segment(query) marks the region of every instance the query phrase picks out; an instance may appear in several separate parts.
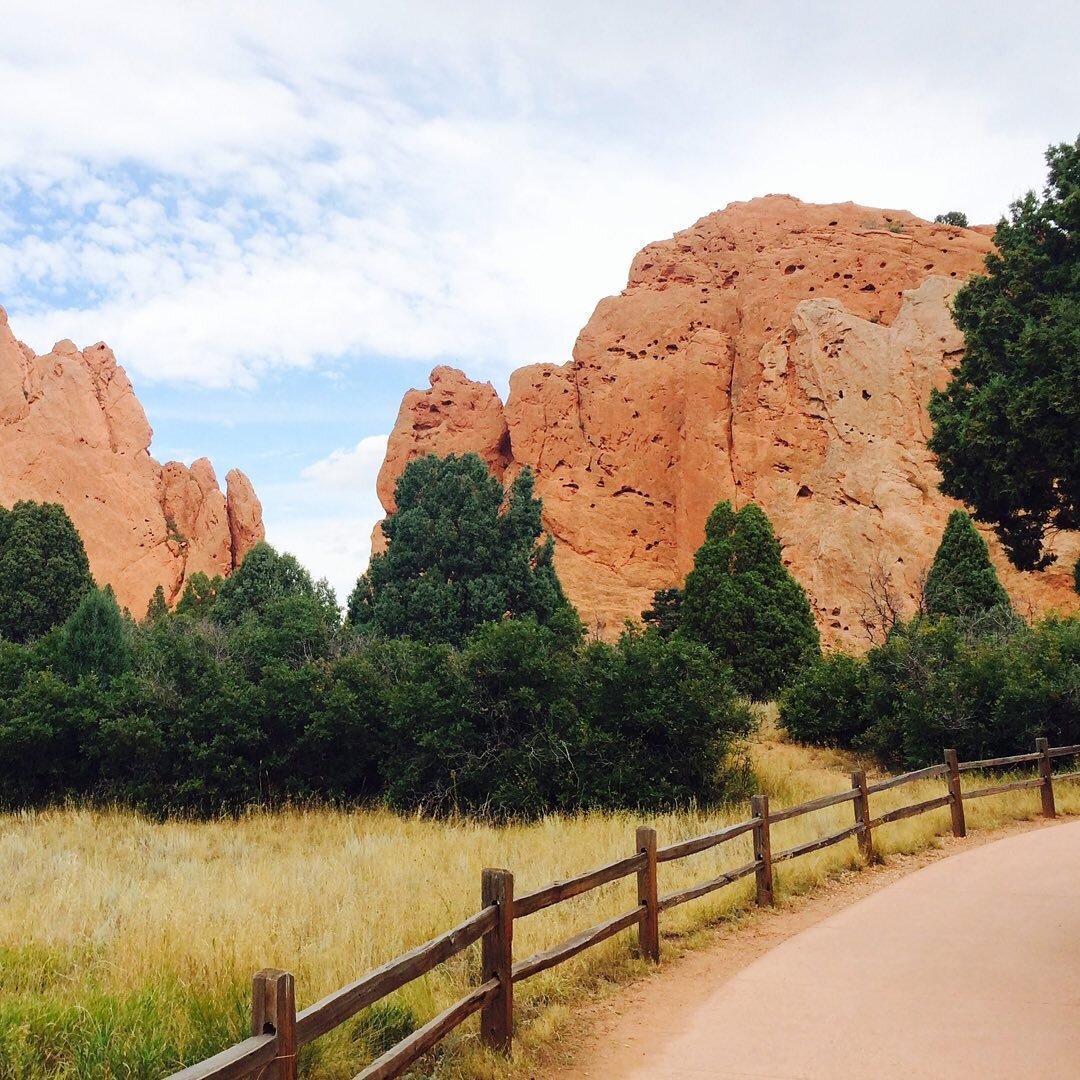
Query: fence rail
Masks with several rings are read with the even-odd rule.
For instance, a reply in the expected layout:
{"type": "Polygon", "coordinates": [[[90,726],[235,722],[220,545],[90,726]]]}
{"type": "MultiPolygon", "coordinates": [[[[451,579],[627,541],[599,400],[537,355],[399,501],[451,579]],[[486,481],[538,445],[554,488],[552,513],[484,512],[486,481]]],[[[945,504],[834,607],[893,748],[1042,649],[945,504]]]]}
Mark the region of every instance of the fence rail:
{"type": "Polygon", "coordinates": [[[1046,739],[1037,739],[1035,752],[959,763],[955,749],[944,751],[944,764],[916,770],[868,786],[864,772],[852,773],[851,789],[770,813],[767,796],[752,797],[750,818],[717,831],[657,848],[655,828],[638,827],[634,854],[566,880],[556,882],[515,899],[513,875],[508,870],[490,869],[483,871],[480,911],[456,926],[297,1013],[293,975],[267,968],[253,976],[251,1038],[174,1074],[166,1080],[239,1080],[256,1074],[260,1080],[297,1080],[297,1050],[337,1027],[364,1009],[481,941],[482,983],[358,1073],[354,1080],[392,1080],[473,1014],[481,1012],[481,1037],[486,1045],[508,1052],[511,1042],[514,985],[562,962],[636,925],[640,954],[657,963],[660,958],[659,914],[755,874],[757,905],[768,906],[774,902],[772,866],[856,837],[864,857],[874,860],[873,831],[892,822],[949,806],[954,836],[966,836],[965,801],[1020,790],[1039,788],[1043,816],[1056,817],[1053,781],[1080,779],[1080,770],[1053,775],[1053,759],[1080,754],[1080,745],[1050,748],[1046,739]],[[612,882],[637,875],[637,906],[516,963],[513,958],[513,922],[612,882]],[[657,893],[657,865],[690,857],[749,833],[753,836],[753,861],[709,880],[662,896],[657,893]],[[772,854],[772,825],[847,802],[853,803],[854,824],[830,834],[772,854]],[[944,777],[948,793],[871,816],[869,797],[910,783],[944,777]],[[963,791],[961,777],[970,771],[1038,763],[1039,776],[963,791]]]}

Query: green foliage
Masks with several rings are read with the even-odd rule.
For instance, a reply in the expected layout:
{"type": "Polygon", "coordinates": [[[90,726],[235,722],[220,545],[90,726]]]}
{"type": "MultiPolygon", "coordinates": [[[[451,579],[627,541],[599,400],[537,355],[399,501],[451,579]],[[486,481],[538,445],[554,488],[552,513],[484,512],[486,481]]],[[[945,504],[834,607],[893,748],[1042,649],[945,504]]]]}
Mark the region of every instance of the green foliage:
{"type": "Polygon", "coordinates": [[[642,620],[647,627],[652,627],[664,638],[668,638],[679,628],[683,595],[683,590],[676,588],[658,589],[654,594],[652,606],[641,614],[642,620]]]}
{"type": "Polygon", "coordinates": [[[594,641],[586,651],[579,698],[587,719],[583,761],[575,767],[582,785],[581,804],[598,807],[632,806],[651,811],[669,809],[686,801],[689,794],[706,803],[751,794],[753,787],[748,765],[733,754],[755,725],[751,712],[737,697],[730,671],[706,647],[678,635],[666,641],[656,631],[627,629],[614,646],[594,641]]]}
{"type": "Polygon", "coordinates": [[[582,633],[562,590],[553,565],[553,538],[537,543],[542,530],[540,500],[533,497],[533,474],[523,469],[506,492],[477,454],[440,458],[433,454],[409,463],[394,488],[397,510],[382,523],[389,549],[373,559],[348,600],[348,619],[353,626],[389,637],[408,637],[431,643],[461,644],[471,631],[485,622],[529,616],[544,626],[555,621],[574,638],[582,633]]]}
{"type": "Polygon", "coordinates": [[[22,643],[38,638],[67,618],[93,583],[82,541],[61,505],[20,501],[10,511],[0,508],[0,638],[22,643]]]}
{"type": "Polygon", "coordinates": [[[924,587],[925,610],[932,615],[970,616],[1001,606],[1009,607],[1010,601],[990,560],[988,547],[967,513],[958,509],[951,512],[924,587]]]}
{"type": "Polygon", "coordinates": [[[517,552],[501,562],[499,616],[482,621],[456,645],[362,634],[342,624],[332,593],[289,557],[259,544],[233,578],[220,585],[194,574],[176,613],[169,614],[161,593],[140,625],[121,615],[110,589],[86,591],[66,621],[26,646],[0,640],[0,806],[38,806],[72,796],[125,803],[156,814],[213,814],[296,799],[328,799],[344,803],[380,799],[397,807],[535,817],[554,810],[626,806],[661,809],[696,800],[710,802],[744,790],[747,773],[735,751],[751,725],[747,708],[736,701],[728,671],[706,647],[676,635],[667,641],[655,632],[628,632],[614,645],[582,642],[580,620],[563,598],[550,563],[551,542],[538,546],[539,508],[528,477],[515,483],[492,523],[517,552]],[[532,604],[547,620],[520,613],[532,604]]]}
{"type": "Polygon", "coordinates": [[[924,617],[896,626],[886,642],[862,658],[834,657],[808,670],[782,701],[781,719],[793,737],[825,745],[851,746],[874,753],[887,766],[905,769],[939,763],[944,747],[955,747],[963,761],[1030,751],[1035,737],[1046,736],[1054,746],[1080,742],[1080,618],[1050,618],[1030,627],[1008,609],[1000,606],[973,615],[924,617]]]}
{"type": "Polygon", "coordinates": [[[681,633],[708,646],[731,666],[736,689],[758,700],[773,696],[793,680],[803,664],[820,655],[819,637],[806,593],[782,564],[780,545],[764,512],[752,502],[736,513],[728,501],[716,505],[706,524],[706,540],[695,556],[694,567],[686,579],[680,617],[681,633]]]}
{"type": "Polygon", "coordinates": [[[965,212],[953,210],[935,216],[934,222],[956,227],[968,228],[969,222],[965,212]]]}
{"type": "Polygon", "coordinates": [[[84,675],[95,675],[106,683],[132,668],[132,649],[126,626],[111,588],[107,586],[104,590],[94,588],[85,594],[77,607],[64,625],[59,643],[58,658],[61,671],[74,682],[84,675]]]}
{"type": "Polygon", "coordinates": [[[795,681],[784,693],[780,701],[779,720],[791,737],[801,742],[830,747],[849,747],[867,728],[867,719],[864,714],[865,684],[865,665],[860,659],[841,653],[833,653],[805,666],[795,681]]]}
{"type": "MultiPolygon", "coordinates": [[[[268,606],[277,601],[289,597],[301,597],[316,601],[329,611],[336,611],[336,599],[325,581],[314,582],[308,572],[291,553],[278,553],[270,544],[262,540],[249,551],[240,567],[218,587],[212,609],[213,619],[224,625],[234,625],[250,614],[265,615],[268,606]]],[[[200,592],[205,592],[205,585],[200,582],[200,592]]]]}
{"type": "Polygon", "coordinates": [[[208,615],[212,609],[224,579],[219,574],[211,578],[204,572],[198,570],[188,579],[176,608],[177,614],[198,615],[208,615]]]}
{"type": "Polygon", "coordinates": [[[168,615],[169,611],[167,602],[165,598],[163,587],[159,584],[155,589],[154,593],[148,605],[144,621],[149,622],[154,622],[168,615]]]}
{"type": "Polygon", "coordinates": [[[1032,191],[1011,205],[1009,218],[1001,220],[994,236],[997,251],[987,256],[986,275],[973,277],[955,296],[953,315],[966,340],[964,356],[945,392],[933,392],[929,408],[935,429],[929,445],[938,456],[944,492],[973,506],[975,519],[993,524],[1012,562],[1020,569],[1040,569],[1054,560],[1043,544],[1047,529],[1075,529],[1080,521],[1080,354],[1080,138],[1076,143],[1052,146],[1046,155],[1050,175],[1041,200],[1032,191]]]}

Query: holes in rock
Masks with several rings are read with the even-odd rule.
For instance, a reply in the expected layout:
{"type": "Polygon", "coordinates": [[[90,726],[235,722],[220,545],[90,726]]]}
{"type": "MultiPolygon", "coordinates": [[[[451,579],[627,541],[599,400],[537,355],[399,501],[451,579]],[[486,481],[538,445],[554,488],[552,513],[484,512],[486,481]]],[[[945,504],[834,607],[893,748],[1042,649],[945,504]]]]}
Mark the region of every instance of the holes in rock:
{"type": "Polygon", "coordinates": [[[880,268],[886,268],[887,264],[886,261],[881,261],[879,265],[880,268]]]}
{"type": "Polygon", "coordinates": [[[812,496],[813,492],[807,485],[801,485],[797,492],[797,498],[807,498],[812,496]]]}
{"type": "Polygon", "coordinates": [[[841,401],[844,397],[844,392],[841,388],[838,393],[838,396],[841,401]]]}
{"type": "Polygon", "coordinates": [[[935,264],[931,263],[927,263],[929,264],[925,264],[924,269],[928,271],[933,269],[935,264]]]}
{"type": "Polygon", "coordinates": [[[828,227],[833,227],[837,226],[838,222],[837,220],[833,220],[828,223],[828,227]]]}
{"type": "Polygon", "coordinates": [[[862,287],[860,291],[869,292],[876,292],[876,287],[873,283],[868,283],[862,287]]]}
{"type": "Polygon", "coordinates": [[[843,276],[845,280],[849,280],[853,278],[853,274],[851,273],[845,273],[843,276]]]}
{"type": "Polygon", "coordinates": [[[666,352],[673,353],[678,351],[678,345],[676,344],[670,343],[666,345],[666,352]]]}
{"type": "Polygon", "coordinates": [[[861,393],[863,400],[870,400],[872,396],[867,390],[863,389],[861,393]]]}
{"type": "Polygon", "coordinates": [[[793,274],[796,271],[797,267],[795,264],[790,264],[784,268],[784,274],[787,275],[793,274]]]}

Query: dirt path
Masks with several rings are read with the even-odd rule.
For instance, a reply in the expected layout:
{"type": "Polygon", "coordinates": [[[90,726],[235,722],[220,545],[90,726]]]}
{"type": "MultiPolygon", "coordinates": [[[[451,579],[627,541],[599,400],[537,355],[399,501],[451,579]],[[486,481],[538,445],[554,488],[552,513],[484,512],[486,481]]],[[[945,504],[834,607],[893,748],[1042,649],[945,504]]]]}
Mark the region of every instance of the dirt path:
{"type": "Polygon", "coordinates": [[[1080,1076],[1080,821],[1057,824],[1025,823],[1007,830],[944,843],[942,849],[906,858],[893,857],[887,866],[846,876],[825,889],[717,930],[715,945],[665,965],[660,971],[584,1011],[560,1049],[561,1063],[540,1074],[544,1080],[694,1080],[806,1080],[854,1078],[1070,1078],[1080,1076]]]}

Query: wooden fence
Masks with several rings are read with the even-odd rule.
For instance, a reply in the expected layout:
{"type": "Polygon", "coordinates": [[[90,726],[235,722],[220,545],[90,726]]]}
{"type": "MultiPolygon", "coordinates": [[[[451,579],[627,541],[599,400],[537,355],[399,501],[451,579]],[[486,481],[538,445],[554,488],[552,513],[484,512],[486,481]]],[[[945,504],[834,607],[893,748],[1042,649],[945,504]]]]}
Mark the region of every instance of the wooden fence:
{"type": "Polygon", "coordinates": [[[964,804],[968,800],[1029,788],[1040,788],[1043,815],[1055,817],[1053,781],[1080,778],[1080,770],[1053,776],[1053,759],[1080,753],[1080,745],[1050,748],[1046,739],[1037,739],[1036,752],[960,763],[954,750],[945,750],[944,764],[921,769],[869,785],[863,772],[852,773],[850,790],[770,813],[768,797],[759,794],[751,799],[751,818],[702,836],[658,848],[655,828],[638,827],[634,855],[515,898],[513,874],[504,869],[483,870],[481,910],[455,927],[297,1013],[293,974],[269,968],[253,976],[251,1038],[173,1075],[167,1080],[236,1080],[253,1075],[262,1080],[297,1080],[297,1050],[345,1022],[356,1014],[480,941],[483,980],[477,987],[385,1053],[356,1076],[355,1080],[388,1080],[399,1075],[473,1013],[481,1012],[481,1038],[486,1045],[507,1052],[511,1044],[514,986],[635,925],[641,954],[655,963],[660,959],[659,913],[755,874],[757,905],[773,905],[773,866],[854,837],[867,860],[874,859],[873,831],[885,824],[949,806],[953,835],[966,836],[964,804]],[[632,875],[637,878],[637,905],[631,910],[600,923],[551,948],[513,962],[513,922],[598,887],[632,875]],[[658,896],[657,864],[688,858],[747,833],[753,833],[753,860],[729,872],[677,892],[658,896]],[[771,846],[772,825],[845,802],[853,803],[853,824],[835,833],[774,853],[771,846]],[[947,793],[871,817],[870,796],[914,781],[944,777],[947,793]],[[1002,768],[1038,762],[1038,777],[964,791],[961,774],[973,770],[1002,768]]]}

